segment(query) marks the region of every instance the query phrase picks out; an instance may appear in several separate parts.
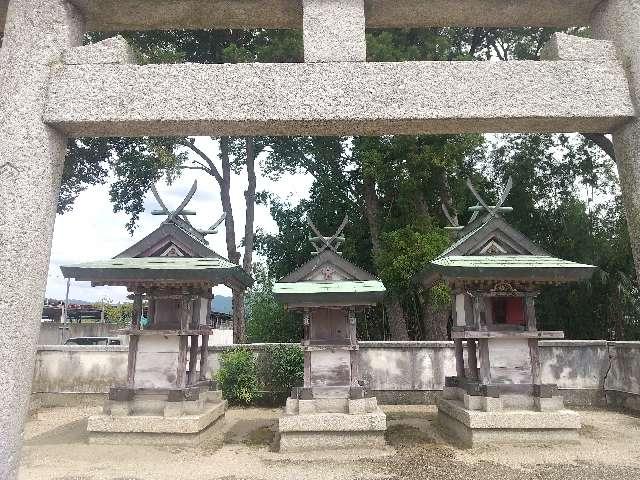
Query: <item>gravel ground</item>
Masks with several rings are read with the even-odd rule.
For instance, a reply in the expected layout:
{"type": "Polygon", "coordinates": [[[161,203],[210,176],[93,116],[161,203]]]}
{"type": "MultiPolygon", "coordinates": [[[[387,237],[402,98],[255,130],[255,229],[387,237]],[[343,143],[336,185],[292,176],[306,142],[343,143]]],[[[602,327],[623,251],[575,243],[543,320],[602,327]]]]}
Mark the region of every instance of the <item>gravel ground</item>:
{"type": "Polygon", "coordinates": [[[390,446],[387,452],[358,452],[323,455],[283,455],[270,451],[280,409],[229,409],[222,427],[225,432],[225,446],[218,450],[207,444],[191,447],[158,447],[123,445],[91,445],[87,444],[86,419],[88,415],[98,412],[99,408],[58,408],[42,410],[27,423],[20,480],[182,480],[232,480],[249,479],[253,480],[348,479],[358,480],[415,479],[514,480],[575,478],[575,480],[640,479],[640,418],[615,412],[582,410],[583,426],[579,444],[558,446],[546,445],[497,447],[469,450],[458,449],[444,443],[434,424],[435,408],[420,406],[389,406],[384,408],[388,417],[387,439],[390,446]]]}

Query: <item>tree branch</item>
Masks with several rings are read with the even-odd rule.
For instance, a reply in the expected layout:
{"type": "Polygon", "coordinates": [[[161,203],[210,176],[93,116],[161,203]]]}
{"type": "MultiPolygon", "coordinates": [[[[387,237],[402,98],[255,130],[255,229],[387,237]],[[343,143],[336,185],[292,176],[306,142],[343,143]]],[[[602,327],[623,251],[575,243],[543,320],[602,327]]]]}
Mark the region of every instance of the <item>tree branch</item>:
{"type": "Polygon", "coordinates": [[[585,138],[591,141],[603,150],[613,161],[617,163],[615,153],[614,146],[611,140],[607,138],[605,134],[599,133],[580,133],[585,138]]]}
{"type": "Polygon", "coordinates": [[[209,169],[203,165],[201,166],[193,166],[181,165],[177,168],[181,169],[194,170],[198,170],[210,173],[209,169]]]}
{"type": "Polygon", "coordinates": [[[180,144],[188,148],[202,158],[206,162],[209,167],[211,175],[215,177],[216,180],[221,186],[224,182],[222,176],[213,162],[204,152],[195,145],[195,141],[192,139],[187,139],[187,142],[180,142],[180,144]]]}

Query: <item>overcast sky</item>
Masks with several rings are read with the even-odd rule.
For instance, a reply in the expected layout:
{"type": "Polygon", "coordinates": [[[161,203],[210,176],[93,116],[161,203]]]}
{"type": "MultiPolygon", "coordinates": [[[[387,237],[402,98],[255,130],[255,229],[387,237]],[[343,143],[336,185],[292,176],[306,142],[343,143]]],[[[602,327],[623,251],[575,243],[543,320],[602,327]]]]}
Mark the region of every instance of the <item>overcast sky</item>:
{"type": "MultiPolygon", "coordinates": [[[[108,193],[109,185],[103,185],[90,188],[81,194],[75,202],[73,210],[56,218],[46,293],[47,298],[64,299],[66,283],[60,271],[60,265],[105,259],[113,257],[154,230],[165,217],[153,216],[148,212],[158,207],[152,193],[145,197],[145,210],[132,237],[125,228],[129,216],[123,213],[114,214],[108,193]]],[[[219,188],[214,179],[203,172],[195,171],[185,171],[184,175],[169,186],[162,180],[157,186],[160,195],[169,208],[177,207],[188,191],[194,180],[198,179],[198,189],[188,208],[197,212],[196,216],[190,217],[191,222],[199,228],[208,228],[222,215],[219,188]]],[[[257,191],[267,190],[296,203],[307,196],[313,179],[306,175],[286,175],[276,183],[264,177],[258,168],[257,191]]],[[[117,302],[126,300],[126,289],[122,287],[91,287],[90,282],[78,282],[71,280],[70,298],[89,301],[94,301],[107,297],[117,302]]],[[[232,179],[232,197],[237,241],[239,245],[244,231],[244,191],[246,187],[246,179],[242,174],[232,179]]],[[[273,221],[267,208],[263,206],[256,206],[255,227],[270,231],[276,231],[277,227],[273,221]]],[[[218,234],[207,237],[212,249],[226,258],[226,248],[224,238],[224,228],[222,224],[218,234]]],[[[217,144],[207,139],[199,139],[198,145],[210,155],[217,159],[217,144]]],[[[217,287],[213,293],[230,295],[230,291],[225,287],[217,287]]]]}

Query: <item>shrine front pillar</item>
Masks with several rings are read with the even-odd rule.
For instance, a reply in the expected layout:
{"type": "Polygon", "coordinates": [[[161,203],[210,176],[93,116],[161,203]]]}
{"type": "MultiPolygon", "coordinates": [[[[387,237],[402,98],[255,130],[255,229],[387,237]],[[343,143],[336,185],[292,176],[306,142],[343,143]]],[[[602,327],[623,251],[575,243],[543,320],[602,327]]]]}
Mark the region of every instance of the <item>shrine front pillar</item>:
{"type": "MultiPolygon", "coordinates": [[[[600,3],[592,15],[592,27],[595,38],[613,41],[617,46],[619,54],[626,67],[637,115],[640,115],[640,0],[607,0],[600,3]]],[[[613,139],[621,188],[636,271],[640,278],[640,119],[636,118],[613,133],[613,139]]]]}
{"type": "Polygon", "coordinates": [[[51,71],[60,65],[63,49],[81,44],[84,27],[83,18],[71,4],[63,0],[9,0],[2,48],[0,52],[0,332],[0,376],[3,387],[0,391],[0,479],[14,479],[17,474],[23,427],[29,404],[37,338],[40,324],[50,253],[51,241],[65,153],[66,140],[63,135],[43,123],[42,119],[51,71]]]}

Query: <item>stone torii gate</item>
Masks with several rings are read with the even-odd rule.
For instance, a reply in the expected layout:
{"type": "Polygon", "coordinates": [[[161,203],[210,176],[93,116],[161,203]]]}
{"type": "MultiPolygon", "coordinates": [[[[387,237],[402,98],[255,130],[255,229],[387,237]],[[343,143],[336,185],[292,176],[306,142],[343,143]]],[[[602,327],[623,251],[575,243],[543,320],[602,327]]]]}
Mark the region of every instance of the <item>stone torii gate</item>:
{"type": "Polygon", "coordinates": [[[0,380],[0,478],[16,477],[23,423],[26,414],[58,193],[67,137],[121,135],[359,135],[478,132],[605,132],[613,135],[636,267],[640,272],[640,125],[636,109],[640,94],[640,0],[82,0],[0,0],[0,32],[5,31],[0,56],[0,380]],[[366,63],[365,27],[478,26],[507,27],[530,26],[564,27],[591,24],[597,41],[557,34],[545,52],[544,61],[366,63]],[[117,38],[82,48],[81,42],[84,31],[140,30],[178,28],[302,28],[304,32],[305,64],[175,65],[135,66],[125,43],[117,38]]]}

